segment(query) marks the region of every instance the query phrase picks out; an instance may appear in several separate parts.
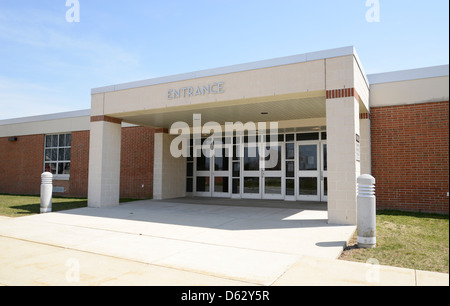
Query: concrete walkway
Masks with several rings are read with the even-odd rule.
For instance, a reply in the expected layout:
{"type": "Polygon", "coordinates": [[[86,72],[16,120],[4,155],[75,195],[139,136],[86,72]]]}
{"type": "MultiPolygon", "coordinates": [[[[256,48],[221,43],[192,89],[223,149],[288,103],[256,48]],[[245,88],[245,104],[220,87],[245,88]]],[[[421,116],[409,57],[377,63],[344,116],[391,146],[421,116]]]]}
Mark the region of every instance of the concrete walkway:
{"type": "Polygon", "coordinates": [[[337,226],[327,224],[327,211],[314,209],[208,205],[168,201],[142,201],[126,204],[116,208],[96,209],[82,209],[13,219],[0,217],[0,285],[143,285],[176,286],[184,285],[229,286],[261,285],[266,286],[328,285],[448,285],[448,274],[432,273],[340,261],[336,259],[355,231],[354,226],[337,226]]]}

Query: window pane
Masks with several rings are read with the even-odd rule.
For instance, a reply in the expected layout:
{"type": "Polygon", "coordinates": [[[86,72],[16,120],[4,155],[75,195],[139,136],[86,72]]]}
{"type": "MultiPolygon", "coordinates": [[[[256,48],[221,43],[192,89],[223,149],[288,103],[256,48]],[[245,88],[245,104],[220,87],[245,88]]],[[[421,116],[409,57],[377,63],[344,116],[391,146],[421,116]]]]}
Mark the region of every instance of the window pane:
{"type": "Polygon", "coordinates": [[[275,194],[279,195],[282,194],[282,179],[277,177],[277,178],[266,177],[265,180],[265,194],[275,194]]]}
{"type": "Polygon", "coordinates": [[[57,174],[60,175],[62,175],[64,171],[64,165],[63,163],[59,163],[58,166],[58,170],[57,174]]]}
{"type": "Polygon", "coordinates": [[[297,134],[297,141],[317,140],[319,140],[319,133],[301,133],[297,134]]]}
{"type": "Polygon", "coordinates": [[[188,154],[190,154],[188,158],[187,156],[187,161],[191,161],[190,162],[194,161],[193,154],[194,150],[193,147],[190,147],[189,151],[190,153],[188,154]]]}
{"type": "Polygon", "coordinates": [[[302,195],[316,195],[318,194],[317,183],[317,178],[315,177],[311,177],[313,178],[300,178],[299,181],[299,194],[302,195]]]}
{"type": "Polygon", "coordinates": [[[295,162],[293,161],[289,161],[287,162],[286,163],[286,177],[291,177],[291,178],[295,177],[295,172],[294,174],[295,166],[295,162]]]}
{"type": "Polygon", "coordinates": [[[51,152],[51,161],[56,161],[58,160],[57,156],[58,158],[58,149],[52,149],[51,152]]]}
{"type": "Polygon", "coordinates": [[[228,177],[215,177],[214,180],[214,192],[221,193],[228,193],[229,187],[228,181],[228,177]]]}
{"type": "Polygon", "coordinates": [[[52,142],[51,146],[54,147],[58,147],[58,137],[59,139],[58,135],[52,135],[52,142]]]}
{"type": "Polygon", "coordinates": [[[286,145],[286,159],[294,159],[295,157],[295,147],[294,143],[289,143],[287,144],[286,145]]]}
{"type": "Polygon", "coordinates": [[[239,146],[235,145],[233,147],[233,160],[236,161],[240,160],[239,151],[239,146]]]}
{"type": "Polygon", "coordinates": [[[193,163],[187,163],[187,177],[192,177],[193,175],[194,170],[193,163]]]}
{"type": "Polygon", "coordinates": [[[62,174],[66,175],[70,175],[70,163],[63,163],[62,166],[63,164],[63,169],[62,174]]]}
{"type": "Polygon", "coordinates": [[[240,179],[233,179],[233,183],[232,190],[233,194],[240,194],[240,179]]]}
{"type": "Polygon", "coordinates": [[[52,136],[48,135],[47,134],[45,141],[45,145],[47,148],[52,146],[52,136]]]}
{"type": "Polygon", "coordinates": [[[286,195],[294,196],[295,194],[295,180],[291,179],[287,179],[286,182],[286,195]]]}
{"type": "Polygon", "coordinates": [[[327,146],[326,143],[323,147],[323,159],[324,167],[324,171],[327,171],[327,146]]]}
{"type": "Polygon", "coordinates": [[[57,164],[55,163],[46,163],[45,166],[45,172],[49,172],[55,175],[57,172],[57,164]]]}
{"type": "Polygon", "coordinates": [[[53,161],[51,160],[52,156],[52,149],[46,149],[45,152],[45,161],[53,161]]]}
{"type": "Polygon", "coordinates": [[[71,161],[71,150],[70,148],[66,148],[65,151],[65,161],[71,161]]]}
{"type": "Polygon", "coordinates": [[[266,151],[270,152],[269,156],[265,158],[266,162],[266,171],[281,171],[282,167],[282,165],[281,146],[277,146],[279,147],[268,147],[267,146],[266,151]]]}
{"type": "Polygon", "coordinates": [[[258,148],[254,147],[252,148],[245,148],[244,151],[244,170],[247,171],[259,171],[260,169],[259,155],[258,148]]]}
{"type": "Polygon", "coordinates": [[[65,134],[61,134],[60,136],[59,134],[59,147],[63,147],[66,146],[66,136],[65,134]]]}
{"type": "Polygon", "coordinates": [[[210,169],[210,159],[209,157],[205,157],[202,153],[202,156],[198,158],[197,159],[197,171],[209,171],[210,169]]]}
{"type": "Polygon", "coordinates": [[[197,177],[197,184],[196,188],[197,192],[209,192],[210,190],[210,186],[209,188],[210,182],[210,178],[208,177],[197,177]]]}
{"type": "Polygon", "coordinates": [[[233,162],[233,177],[240,177],[240,164],[239,162],[235,162],[234,164],[233,162]]]}
{"type": "Polygon", "coordinates": [[[67,147],[71,146],[71,134],[66,134],[66,143],[65,141],[67,147]]]}
{"type": "Polygon", "coordinates": [[[315,145],[306,145],[302,146],[299,146],[299,170],[304,171],[313,170],[317,170],[317,146],[315,145]]]}
{"type": "Polygon", "coordinates": [[[214,160],[215,164],[215,171],[228,171],[229,169],[229,159],[230,158],[226,157],[226,149],[223,149],[219,150],[214,150],[216,151],[214,160]],[[219,158],[220,152],[222,156],[220,157],[219,158]]]}
{"type": "Polygon", "coordinates": [[[244,178],[244,193],[247,194],[258,194],[259,192],[259,177],[246,177],[248,178],[244,178]]]}
{"type": "Polygon", "coordinates": [[[65,149],[58,149],[58,161],[64,161],[65,159],[65,149]]]}
{"type": "Polygon", "coordinates": [[[191,193],[193,192],[193,180],[192,178],[188,178],[186,182],[186,192],[191,193]]]}
{"type": "Polygon", "coordinates": [[[287,134],[286,137],[286,142],[294,141],[295,139],[295,135],[293,134],[287,134]]]}
{"type": "Polygon", "coordinates": [[[324,196],[328,196],[328,180],[325,176],[324,181],[324,196]]]}

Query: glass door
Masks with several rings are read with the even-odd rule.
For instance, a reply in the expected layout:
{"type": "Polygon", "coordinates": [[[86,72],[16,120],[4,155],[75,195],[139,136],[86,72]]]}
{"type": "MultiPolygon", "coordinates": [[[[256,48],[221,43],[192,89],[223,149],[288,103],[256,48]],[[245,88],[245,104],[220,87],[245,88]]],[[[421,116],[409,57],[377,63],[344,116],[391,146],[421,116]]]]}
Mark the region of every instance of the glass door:
{"type": "Polygon", "coordinates": [[[255,199],[261,199],[261,187],[262,183],[261,176],[261,163],[259,151],[259,146],[258,142],[254,142],[248,143],[248,142],[244,144],[242,178],[243,182],[242,183],[242,198],[255,199]]]}
{"type": "Polygon", "coordinates": [[[230,165],[231,157],[230,159],[231,153],[225,143],[225,139],[215,139],[214,144],[214,155],[213,159],[214,161],[212,172],[212,179],[213,185],[212,189],[213,197],[223,197],[227,198],[231,197],[231,177],[230,172],[231,163],[230,165]]]}
{"type": "Polygon", "coordinates": [[[201,143],[194,144],[194,149],[200,157],[195,158],[195,166],[194,195],[196,196],[211,197],[212,193],[211,182],[211,148],[212,142],[208,139],[201,139],[201,143]]]}
{"type": "Polygon", "coordinates": [[[320,154],[319,146],[319,142],[310,142],[306,141],[298,144],[297,146],[298,150],[297,154],[298,158],[298,187],[297,200],[304,201],[320,201],[320,172],[319,158],[320,154]]]}
{"type": "Polygon", "coordinates": [[[283,165],[283,161],[284,143],[280,142],[279,144],[274,146],[264,145],[266,152],[267,156],[263,159],[262,176],[263,186],[262,191],[263,199],[284,199],[284,178],[283,173],[284,169],[283,165]]]}

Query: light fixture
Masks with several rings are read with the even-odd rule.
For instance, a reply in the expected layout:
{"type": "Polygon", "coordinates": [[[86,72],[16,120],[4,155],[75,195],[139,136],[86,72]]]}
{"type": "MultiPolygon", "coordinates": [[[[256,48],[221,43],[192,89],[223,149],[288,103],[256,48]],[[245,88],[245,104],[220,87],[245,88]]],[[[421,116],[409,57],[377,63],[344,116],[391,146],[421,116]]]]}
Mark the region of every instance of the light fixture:
{"type": "Polygon", "coordinates": [[[11,142],[17,142],[18,141],[18,137],[10,137],[8,140],[11,142]]]}
{"type": "Polygon", "coordinates": [[[269,113],[267,112],[261,112],[261,115],[269,115],[269,113]]]}

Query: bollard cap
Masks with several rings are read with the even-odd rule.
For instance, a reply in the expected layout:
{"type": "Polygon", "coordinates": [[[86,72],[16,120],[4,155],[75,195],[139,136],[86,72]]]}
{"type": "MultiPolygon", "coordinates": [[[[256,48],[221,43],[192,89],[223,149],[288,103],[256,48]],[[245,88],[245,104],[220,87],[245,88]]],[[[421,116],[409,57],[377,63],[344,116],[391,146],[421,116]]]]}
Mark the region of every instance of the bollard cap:
{"type": "Polygon", "coordinates": [[[364,175],[360,175],[362,176],[358,177],[357,181],[359,185],[367,185],[365,186],[375,185],[376,181],[376,180],[373,176],[366,174],[364,175]]]}
{"type": "Polygon", "coordinates": [[[53,178],[53,174],[48,172],[46,172],[41,175],[41,180],[42,184],[48,185],[52,184],[53,178]]]}
{"type": "Polygon", "coordinates": [[[43,174],[42,172],[41,178],[53,178],[53,174],[49,172],[44,172],[43,174]]]}

